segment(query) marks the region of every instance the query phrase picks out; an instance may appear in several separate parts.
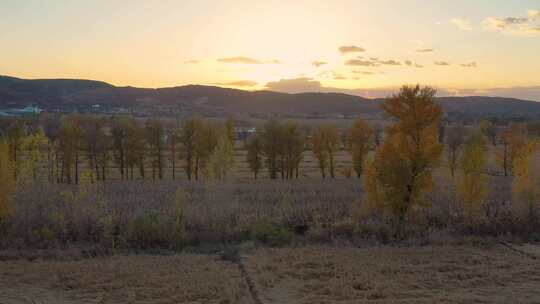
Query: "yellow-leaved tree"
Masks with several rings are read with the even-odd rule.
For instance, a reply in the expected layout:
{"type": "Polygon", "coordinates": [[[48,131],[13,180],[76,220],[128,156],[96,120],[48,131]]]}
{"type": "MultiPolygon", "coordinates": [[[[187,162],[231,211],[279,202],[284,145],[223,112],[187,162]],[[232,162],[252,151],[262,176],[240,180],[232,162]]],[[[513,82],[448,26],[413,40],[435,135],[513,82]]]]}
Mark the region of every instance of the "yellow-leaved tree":
{"type": "Polygon", "coordinates": [[[404,86],[398,94],[387,99],[382,106],[383,109],[390,118],[396,120],[395,124],[387,128],[386,132],[387,136],[377,152],[373,161],[369,162],[365,169],[364,184],[366,195],[365,207],[377,210],[397,218],[399,231],[409,211],[423,202],[422,196],[432,185],[432,171],[438,164],[443,148],[438,139],[438,126],[442,113],[441,107],[435,104],[434,99],[436,91],[430,87],[422,87],[418,86],[404,86]]]}
{"type": "Polygon", "coordinates": [[[23,138],[21,142],[21,149],[24,153],[24,157],[21,162],[20,166],[21,173],[19,177],[20,180],[29,181],[36,181],[45,175],[45,168],[43,165],[47,156],[48,139],[42,129],[38,129],[38,131],[23,138]]]}
{"type": "Polygon", "coordinates": [[[457,189],[465,216],[470,220],[476,218],[481,210],[482,204],[488,193],[487,188],[488,178],[484,171],[487,163],[487,150],[485,137],[481,133],[477,132],[467,138],[464,145],[462,155],[460,159],[460,166],[462,170],[462,175],[459,181],[457,189]]]}
{"type": "Polygon", "coordinates": [[[513,167],[514,169],[514,177],[512,186],[513,200],[513,208],[514,212],[520,219],[525,220],[533,215],[540,206],[540,140],[535,140],[528,143],[518,157],[514,161],[513,167]]]}
{"type": "Polygon", "coordinates": [[[9,148],[8,144],[0,141],[0,223],[7,218],[13,214],[14,208],[14,202],[13,198],[15,190],[16,185],[14,176],[15,166],[13,161],[9,155],[9,148]]]}

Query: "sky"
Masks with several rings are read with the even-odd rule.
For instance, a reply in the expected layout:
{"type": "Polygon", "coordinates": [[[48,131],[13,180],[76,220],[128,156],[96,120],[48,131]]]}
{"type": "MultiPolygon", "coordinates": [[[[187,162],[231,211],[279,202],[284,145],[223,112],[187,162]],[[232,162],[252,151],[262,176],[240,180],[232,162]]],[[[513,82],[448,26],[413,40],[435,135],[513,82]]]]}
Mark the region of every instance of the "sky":
{"type": "Polygon", "coordinates": [[[540,101],[540,0],[343,0],[279,1],[235,0],[221,1],[199,0],[156,1],[84,0],[0,0],[0,74],[23,78],[80,78],[106,81],[117,86],[166,87],[190,84],[214,85],[252,90],[343,92],[370,97],[386,96],[403,84],[421,84],[437,87],[440,95],[487,95],[523,98],[540,101]]]}

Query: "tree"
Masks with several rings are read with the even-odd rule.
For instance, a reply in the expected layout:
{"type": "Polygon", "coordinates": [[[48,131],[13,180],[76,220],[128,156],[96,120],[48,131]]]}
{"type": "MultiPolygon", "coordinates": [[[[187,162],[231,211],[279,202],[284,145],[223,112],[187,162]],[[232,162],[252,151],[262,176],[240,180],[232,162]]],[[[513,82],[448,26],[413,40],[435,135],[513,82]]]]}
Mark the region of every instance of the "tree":
{"type": "Polygon", "coordinates": [[[281,153],[280,144],[280,137],[281,127],[279,123],[275,120],[269,120],[264,126],[261,134],[261,138],[263,147],[263,153],[266,160],[266,165],[268,169],[269,173],[271,179],[276,179],[278,172],[280,168],[279,163],[280,151],[281,153]]]}
{"type": "Polygon", "coordinates": [[[479,125],[480,129],[480,130],[484,136],[486,136],[493,146],[497,146],[497,129],[491,121],[486,120],[482,120],[479,125]]]}
{"type": "Polygon", "coordinates": [[[289,123],[281,126],[280,137],[281,137],[280,144],[280,159],[282,179],[298,178],[300,164],[303,158],[303,155],[305,143],[305,137],[296,123],[289,123]]]}
{"type": "Polygon", "coordinates": [[[121,179],[124,180],[126,174],[127,164],[126,158],[127,150],[127,140],[128,130],[130,125],[130,121],[126,118],[117,118],[113,120],[111,129],[112,141],[112,148],[113,152],[114,160],[118,166],[121,175],[121,179]]]}
{"type": "Polygon", "coordinates": [[[234,148],[234,143],[236,139],[235,121],[231,118],[229,118],[225,123],[225,130],[227,139],[228,139],[233,146],[234,148]]]}
{"type": "Polygon", "coordinates": [[[24,137],[21,142],[21,151],[23,151],[25,155],[20,167],[22,170],[23,175],[36,182],[43,174],[42,170],[42,162],[46,159],[45,152],[48,142],[48,140],[44,133],[40,128],[34,133],[24,137]]]}
{"type": "Polygon", "coordinates": [[[464,143],[465,137],[465,128],[461,125],[449,126],[445,134],[446,153],[447,155],[448,167],[450,168],[451,176],[454,177],[457,169],[458,165],[460,150],[464,143]]]}
{"type": "Polygon", "coordinates": [[[140,178],[145,179],[145,161],[147,154],[145,129],[133,120],[129,120],[125,126],[125,131],[126,137],[124,141],[124,161],[126,169],[126,178],[134,179],[134,168],[138,167],[140,178]]]}
{"type": "Polygon", "coordinates": [[[60,125],[58,143],[57,150],[58,148],[58,153],[61,163],[61,169],[59,181],[64,182],[71,183],[74,175],[75,183],[77,184],[79,180],[79,172],[78,168],[81,132],[79,116],[73,116],[71,117],[63,118],[60,125]]]}
{"type": "Polygon", "coordinates": [[[25,134],[25,127],[23,121],[20,119],[13,119],[7,129],[7,142],[9,149],[9,157],[13,162],[14,166],[14,170],[13,172],[16,179],[18,170],[18,161],[19,153],[21,146],[21,142],[25,134]]]}
{"type": "Polygon", "coordinates": [[[163,179],[163,167],[164,163],[163,158],[163,152],[165,148],[164,138],[165,132],[163,126],[160,121],[156,119],[153,119],[146,122],[146,140],[148,144],[149,151],[149,155],[151,160],[152,168],[152,177],[155,181],[155,172],[157,167],[158,177],[160,180],[163,179]]]}
{"type": "Polygon", "coordinates": [[[259,173],[262,168],[263,164],[263,144],[262,137],[257,133],[256,133],[249,136],[246,143],[246,147],[247,153],[246,158],[248,165],[250,169],[253,173],[256,180],[259,173]]]}
{"type": "Polygon", "coordinates": [[[220,179],[224,179],[227,175],[227,174],[234,165],[235,161],[234,154],[234,148],[227,134],[224,134],[219,137],[216,147],[210,156],[207,164],[207,168],[208,176],[212,178],[220,179]]]}
{"type": "Polygon", "coordinates": [[[82,150],[85,152],[90,172],[89,176],[92,183],[96,180],[103,180],[105,175],[103,171],[104,164],[103,163],[107,159],[103,155],[107,153],[108,147],[108,138],[105,132],[104,126],[104,122],[102,119],[95,117],[88,117],[82,120],[81,124],[82,130],[82,138],[81,142],[82,150]]]}
{"type": "Polygon", "coordinates": [[[348,151],[352,158],[353,167],[356,173],[358,178],[360,179],[363,168],[364,159],[368,152],[371,147],[372,140],[373,136],[373,129],[366,123],[362,119],[357,119],[353,126],[348,132],[347,136],[346,145],[348,151]]]}
{"type": "Polygon", "coordinates": [[[14,162],[10,156],[10,149],[8,144],[0,140],[0,222],[1,224],[4,220],[12,215],[14,210],[14,197],[15,189],[16,185],[14,176],[15,166],[14,162]]]}
{"type": "Polygon", "coordinates": [[[172,167],[172,176],[173,180],[175,179],[176,175],[175,176],[176,166],[176,162],[178,155],[177,155],[180,132],[177,128],[172,127],[168,130],[167,135],[167,142],[170,152],[170,159],[172,167]]]}
{"type": "Polygon", "coordinates": [[[465,141],[463,151],[460,160],[460,165],[463,175],[459,181],[458,187],[457,189],[463,204],[463,208],[467,215],[471,220],[477,215],[480,210],[481,205],[487,194],[487,187],[488,179],[484,172],[487,163],[486,150],[487,150],[485,137],[480,133],[476,133],[472,135],[465,141]]]}
{"type": "Polygon", "coordinates": [[[207,162],[214,151],[217,145],[220,134],[220,127],[211,122],[207,121],[200,124],[195,134],[195,145],[194,149],[195,157],[195,179],[198,180],[200,171],[206,171],[202,173],[208,174],[205,169],[207,169],[207,162]]]}
{"type": "Polygon", "coordinates": [[[364,181],[367,193],[368,205],[372,205],[393,215],[398,218],[398,228],[401,232],[401,226],[411,208],[421,204],[422,200],[421,195],[432,186],[432,171],[437,166],[442,150],[442,146],[438,141],[438,125],[442,112],[440,107],[434,103],[435,89],[428,87],[422,88],[418,85],[414,87],[404,86],[397,95],[393,95],[383,103],[382,108],[389,117],[398,121],[393,125],[387,128],[387,138],[378,150],[375,157],[366,170],[368,176],[364,181]],[[368,201],[376,199],[373,203],[368,201]]]}
{"type": "Polygon", "coordinates": [[[513,203],[513,208],[516,215],[520,218],[524,220],[533,218],[534,214],[538,212],[540,205],[540,140],[533,140],[527,144],[522,153],[514,161],[514,177],[512,185],[513,203]]]}
{"type": "Polygon", "coordinates": [[[524,125],[520,124],[512,124],[506,128],[501,130],[498,134],[498,138],[499,142],[502,146],[500,150],[496,153],[496,157],[497,161],[502,168],[505,176],[512,175],[512,167],[515,160],[519,157],[526,145],[526,129],[524,125]]]}
{"type": "Polygon", "coordinates": [[[335,125],[323,125],[316,128],[316,129],[312,136],[312,144],[313,152],[318,161],[322,176],[324,179],[326,176],[326,167],[328,167],[328,171],[330,175],[330,177],[335,178],[335,154],[339,149],[341,144],[340,135],[338,130],[335,125]]]}
{"type": "Polygon", "coordinates": [[[181,155],[184,161],[184,169],[186,173],[188,180],[192,180],[193,171],[195,164],[195,150],[196,142],[195,144],[196,136],[197,132],[200,130],[202,123],[198,118],[191,118],[184,121],[181,128],[179,136],[179,141],[181,145],[181,155]]]}

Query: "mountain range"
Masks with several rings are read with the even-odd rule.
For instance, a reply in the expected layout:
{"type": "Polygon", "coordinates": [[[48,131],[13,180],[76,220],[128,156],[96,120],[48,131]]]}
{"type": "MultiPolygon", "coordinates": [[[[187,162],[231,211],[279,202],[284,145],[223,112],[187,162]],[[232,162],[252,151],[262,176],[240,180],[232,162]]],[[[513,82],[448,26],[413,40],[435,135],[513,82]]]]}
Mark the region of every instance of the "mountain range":
{"type": "MultiPolygon", "coordinates": [[[[371,99],[339,93],[299,93],[293,94],[268,91],[247,91],[213,86],[191,85],[156,89],[128,87],[119,87],[100,81],[73,79],[40,79],[30,80],[0,75],[0,107],[21,107],[32,103],[45,110],[62,109],[83,109],[98,104],[103,108],[145,108],[178,106],[200,114],[213,113],[228,115],[236,113],[289,115],[334,114],[346,115],[357,114],[373,114],[380,113],[380,105],[384,99],[371,99]]],[[[540,102],[498,97],[471,96],[467,97],[441,97],[437,99],[447,114],[454,115],[468,115],[486,117],[517,117],[536,118],[540,117],[540,102]]]]}

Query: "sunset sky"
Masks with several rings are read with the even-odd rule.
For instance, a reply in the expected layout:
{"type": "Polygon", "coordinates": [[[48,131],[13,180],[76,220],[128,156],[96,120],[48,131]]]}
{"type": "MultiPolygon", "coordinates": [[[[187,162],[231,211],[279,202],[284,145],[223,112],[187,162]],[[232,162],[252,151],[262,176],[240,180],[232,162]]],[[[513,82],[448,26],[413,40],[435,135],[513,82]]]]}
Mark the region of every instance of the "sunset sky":
{"type": "Polygon", "coordinates": [[[219,85],[250,90],[268,89],[289,92],[314,91],[339,91],[372,97],[383,95],[404,83],[419,83],[438,87],[442,95],[496,95],[540,100],[540,0],[444,0],[268,1],[240,0],[234,1],[184,0],[136,1],[104,0],[98,1],[0,0],[0,74],[24,78],[80,78],[100,80],[119,86],[164,87],[191,84],[219,85]]]}

